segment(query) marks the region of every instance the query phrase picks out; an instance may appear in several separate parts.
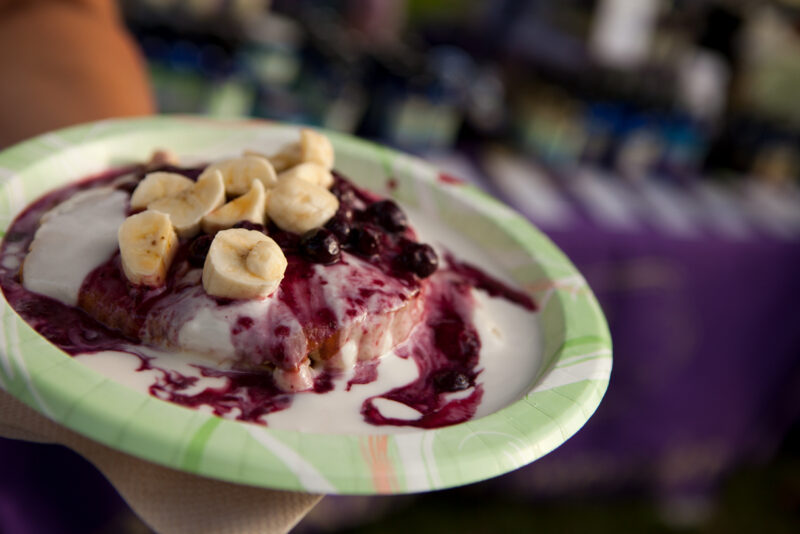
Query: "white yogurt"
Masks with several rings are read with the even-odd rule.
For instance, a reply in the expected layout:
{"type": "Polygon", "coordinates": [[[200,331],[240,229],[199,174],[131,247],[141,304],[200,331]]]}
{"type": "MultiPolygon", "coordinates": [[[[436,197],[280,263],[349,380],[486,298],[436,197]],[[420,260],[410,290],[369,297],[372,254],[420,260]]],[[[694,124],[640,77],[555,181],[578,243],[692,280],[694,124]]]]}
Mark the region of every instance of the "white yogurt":
{"type": "Polygon", "coordinates": [[[41,224],[36,233],[29,252],[23,264],[22,272],[23,286],[30,291],[45,295],[72,306],[76,306],[81,285],[86,276],[98,266],[109,259],[118,246],[117,233],[120,224],[124,221],[128,196],[125,192],[106,187],[79,192],[43,215],[41,224]]]}

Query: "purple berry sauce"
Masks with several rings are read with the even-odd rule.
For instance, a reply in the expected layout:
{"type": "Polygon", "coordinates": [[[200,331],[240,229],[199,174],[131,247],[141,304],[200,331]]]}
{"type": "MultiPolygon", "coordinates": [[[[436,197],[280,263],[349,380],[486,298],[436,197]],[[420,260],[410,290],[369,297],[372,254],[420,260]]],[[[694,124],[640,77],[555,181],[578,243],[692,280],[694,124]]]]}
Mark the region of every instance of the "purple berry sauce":
{"type": "Polygon", "coordinates": [[[362,407],[362,414],[366,421],[374,425],[405,425],[423,428],[435,428],[463,422],[473,417],[483,395],[483,386],[475,381],[479,373],[476,369],[478,363],[481,343],[476,329],[471,320],[474,308],[474,300],[470,285],[453,272],[442,272],[432,283],[427,302],[428,315],[423,325],[415,330],[410,340],[395,350],[400,357],[413,359],[417,365],[420,375],[414,382],[387,392],[380,397],[404,404],[420,412],[422,417],[413,421],[394,419],[383,416],[375,407],[373,401],[377,396],[367,400],[362,407]],[[474,388],[472,392],[456,399],[448,399],[446,395],[455,389],[436,377],[459,376],[474,388]]]}
{"type": "Polygon", "coordinates": [[[463,185],[466,183],[462,179],[454,176],[447,173],[440,172],[438,176],[439,182],[449,185],[463,185]]]}
{"type": "MultiPolygon", "coordinates": [[[[132,287],[121,271],[118,252],[86,278],[81,289],[81,303],[87,295],[102,294],[104,325],[79,307],[68,306],[50,298],[27,291],[20,282],[19,269],[43,213],[81,190],[112,184],[124,175],[144,176],[144,166],[134,166],[94,176],[47,194],[30,205],[11,225],[0,249],[0,287],[12,307],[39,333],[70,355],[112,350],[132,353],[140,359],[138,371],[155,370],[156,379],[148,390],[154,397],[188,407],[209,406],[221,417],[236,411],[236,419],[264,424],[262,416],[290,407],[294,395],[280,390],[273,381],[272,373],[245,367],[225,370],[196,365],[202,376],[227,378],[224,386],[188,393],[198,379],[153,364],[153,358],[136,349],[142,344],[138,335],[151,310],[167,306],[198,282],[190,273],[198,268],[198,246],[191,240],[182,241],[164,287],[155,290],[132,287]]],[[[470,420],[484,394],[477,369],[481,342],[472,320],[474,306],[473,287],[535,311],[533,299],[448,254],[446,264],[423,281],[410,266],[404,265],[404,251],[417,240],[414,229],[397,227],[394,232],[378,232],[377,248],[369,254],[359,253],[357,245],[343,243],[340,259],[324,269],[340,269],[353,279],[347,281],[359,290],[345,304],[347,317],[363,313],[368,303],[386,305],[424,297],[418,323],[405,342],[395,348],[400,357],[413,359],[421,374],[415,381],[378,396],[405,404],[421,413],[420,419],[411,421],[386,418],[374,407],[374,396],[361,406],[365,421],[374,425],[409,425],[424,428],[435,428],[470,420]],[[369,279],[349,266],[355,261],[370,263],[375,273],[369,279]]],[[[284,249],[289,265],[277,297],[306,325],[304,333],[311,348],[323,345],[338,329],[333,311],[323,303],[323,287],[329,282],[315,270],[313,261],[303,256],[299,237],[271,226],[267,231],[284,249]]],[[[289,348],[292,333],[284,326],[270,327],[263,317],[239,316],[231,323],[231,339],[236,347],[259,347],[266,363],[294,365],[289,348]]],[[[340,198],[342,215],[336,224],[351,224],[359,231],[375,231],[377,226],[370,221],[369,206],[384,199],[364,189],[360,189],[336,172],[333,192],[340,198]]],[[[378,378],[380,360],[360,361],[346,387],[373,382],[378,378]]],[[[323,394],[333,388],[334,372],[323,371],[316,376],[313,390],[300,394],[323,394]]],[[[188,169],[169,167],[164,169],[196,179],[203,167],[188,169]]],[[[228,307],[233,301],[215,298],[213,306],[228,307]]],[[[119,188],[132,191],[130,180],[119,188]]]]}
{"type": "Polygon", "coordinates": [[[483,290],[491,296],[502,298],[518,305],[529,311],[537,311],[537,305],[528,294],[510,287],[506,284],[489,275],[476,266],[457,260],[453,255],[448,253],[446,259],[450,270],[457,274],[477,289],[483,290]]]}

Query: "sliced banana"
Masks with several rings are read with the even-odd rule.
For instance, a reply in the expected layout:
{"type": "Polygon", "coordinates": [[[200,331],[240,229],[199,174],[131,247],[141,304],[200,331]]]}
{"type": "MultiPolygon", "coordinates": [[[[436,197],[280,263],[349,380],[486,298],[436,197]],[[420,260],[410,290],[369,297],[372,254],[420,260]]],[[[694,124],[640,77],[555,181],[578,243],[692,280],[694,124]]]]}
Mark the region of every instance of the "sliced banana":
{"type": "Polygon", "coordinates": [[[251,185],[250,190],[245,194],[225,204],[203,217],[201,225],[203,231],[209,234],[213,234],[217,232],[231,227],[238,222],[245,220],[259,224],[265,224],[266,193],[262,181],[254,180],[251,185]]]}
{"type": "Polygon", "coordinates": [[[137,285],[143,285],[151,287],[159,287],[165,283],[167,273],[178,248],[178,237],[172,226],[169,216],[160,212],[147,210],[143,212],[130,216],[120,225],[118,232],[118,240],[123,271],[130,282],[137,285]]]}
{"type": "Polygon", "coordinates": [[[218,171],[222,173],[226,193],[230,196],[238,196],[246,193],[254,180],[260,180],[267,190],[277,184],[277,173],[268,159],[252,154],[226,160],[210,165],[202,174],[218,171]]]}
{"type": "Polygon", "coordinates": [[[264,159],[269,160],[269,156],[261,152],[255,150],[249,149],[244,149],[243,152],[243,156],[248,157],[246,156],[257,157],[264,159]]]}
{"type": "Polygon", "coordinates": [[[200,231],[200,225],[202,218],[225,202],[225,191],[222,174],[218,171],[212,172],[205,172],[191,188],[183,190],[174,196],[161,198],[148,204],[148,209],[168,214],[175,229],[180,237],[192,237],[200,231]]]}
{"type": "Polygon", "coordinates": [[[312,162],[317,163],[330,170],[334,165],[334,152],[333,147],[329,139],[322,134],[311,129],[302,129],[300,135],[301,159],[305,162],[312,162]]]}
{"type": "Polygon", "coordinates": [[[204,264],[202,279],[204,289],[209,295],[226,298],[239,299],[247,299],[262,298],[270,295],[277,289],[285,273],[287,262],[285,255],[278,244],[262,232],[237,228],[224,230],[217,233],[213,240],[204,264]]]}
{"type": "Polygon", "coordinates": [[[146,170],[151,170],[168,165],[173,166],[177,166],[181,163],[179,157],[172,151],[165,149],[159,149],[154,151],[145,166],[146,170]]]}
{"type": "Polygon", "coordinates": [[[302,234],[314,228],[320,227],[333,217],[339,206],[339,202],[336,196],[326,189],[296,177],[290,177],[279,181],[278,185],[271,191],[267,204],[267,215],[282,230],[302,234]]]}
{"type": "Polygon", "coordinates": [[[297,165],[279,174],[278,181],[288,178],[298,178],[322,187],[328,189],[333,185],[334,179],[329,169],[315,162],[306,162],[297,165]]]}
{"type": "Polygon", "coordinates": [[[139,210],[146,209],[150,203],[161,198],[174,196],[185,190],[191,188],[195,182],[184,176],[176,173],[166,172],[151,172],[142,180],[133,192],[130,202],[132,210],[139,210]]]}
{"type": "Polygon", "coordinates": [[[293,143],[282,148],[280,152],[267,157],[273,166],[274,169],[279,173],[284,171],[302,162],[301,155],[301,151],[299,143],[293,143]]]}
{"type": "MultiPolygon", "coordinates": [[[[248,271],[252,274],[263,279],[274,279],[276,264],[273,258],[276,253],[275,242],[270,239],[270,241],[259,241],[251,248],[245,262],[248,271]]],[[[280,276],[282,279],[284,267],[281,271],[280,276]]]]}
{"type": "Polygon", "coordinates": [[[315,162],[330,171],[334,165],[334,151],[329,139],[324,135],[311,129],[305,128],[300,130],[300,140],[285,146],[280,152],[268,157],[275,169],[279,173],[305,162],[315,162]]]}

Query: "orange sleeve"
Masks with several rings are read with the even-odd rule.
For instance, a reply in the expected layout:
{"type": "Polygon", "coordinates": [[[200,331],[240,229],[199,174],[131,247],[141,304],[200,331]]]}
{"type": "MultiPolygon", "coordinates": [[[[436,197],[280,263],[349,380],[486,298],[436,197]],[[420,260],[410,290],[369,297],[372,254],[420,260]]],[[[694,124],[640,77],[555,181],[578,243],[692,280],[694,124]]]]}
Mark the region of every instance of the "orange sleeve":
{"type": "Polygon", "coordinates": [[[113,0],[0,0],[0,118],[0,148],[31,136],[68,125],[111,117],[150,114],[155,110],[142,57],[123,26],[113,0]]]}

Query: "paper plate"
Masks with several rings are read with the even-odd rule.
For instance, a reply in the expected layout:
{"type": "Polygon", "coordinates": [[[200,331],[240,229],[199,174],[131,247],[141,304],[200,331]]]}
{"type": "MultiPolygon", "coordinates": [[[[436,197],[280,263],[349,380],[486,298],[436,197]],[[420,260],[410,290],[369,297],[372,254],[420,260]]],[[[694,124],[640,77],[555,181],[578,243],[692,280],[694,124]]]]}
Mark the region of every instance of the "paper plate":
{"type": "MultiPolygon", "coordinates": [[[[68,356],[29,327],[3,299],[0,335],[0,387],[51,419],[105,445],[164,466],[231,482],[279,489],[336,494],[393,494],[425,491],[461,485],[500,475],[525,465],[550,452],[579,430],[596,409],[608,385],[612,359],[610,338],[602,311],[585,281],[561,251],[518,214],[472,187],[441,179],[437,171],[420,160],[351,137],[329,132],[337,153],[337,168],[357,183],[383,191],[391,179],[391,194],[405,206],[435,213],[438,221],[457,230],[499,261],[513,256],[514,263],[504,266],[519,286],[529,291],[538,303],[542,347],[514,347],[518,351],[540,352],[543,361],[522,398],[489,415],[465,423],[439,429],[367,434],[326,434],[281,430],[222,418],[174,405],[128,388],[101,375],[68,356]]],[[[95,122],[37,137],[0,153],[0,227],[4,231],[28,202],[69,181],[127,163],[145,160],[154,149],[167,147],[181,155],[208,160],[271,140],[296,136],[296,128],[260,121],[218,121],[187,117],[156,117],[95,122]]]]}

